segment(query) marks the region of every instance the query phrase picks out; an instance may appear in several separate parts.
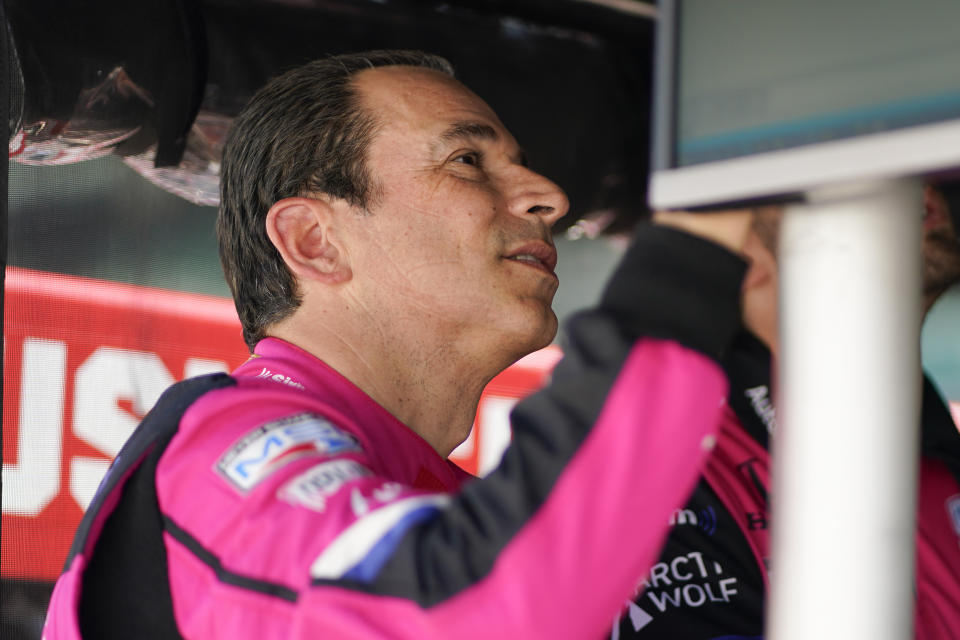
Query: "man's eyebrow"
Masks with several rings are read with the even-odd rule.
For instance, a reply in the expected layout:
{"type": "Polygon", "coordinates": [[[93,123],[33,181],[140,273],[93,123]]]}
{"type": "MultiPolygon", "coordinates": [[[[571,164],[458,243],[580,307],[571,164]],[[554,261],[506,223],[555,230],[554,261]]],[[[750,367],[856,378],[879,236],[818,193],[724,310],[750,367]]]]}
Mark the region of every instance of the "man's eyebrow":
{"type": "MultiPolygon", "coordinates": [[[[494,142],[500,140],[500,136],[496,129],[490,125],[482,122],[472,121],[461,121],[453,124],[444,131],[440,136],[438,140],[440,145],[448,144],[452,142],[476,139],[484,140],[494,142]]],[[[527,157],[524,149],[519,149],[518,156],[520,162],[523,166],[527,166],[527,157]]]]}
{"type": "Polygon", "coordinates": [[[441,143],[447,143],[459,140],[476,138],[493,141],[499,140],[500,136],[496,130],[488,124],[474,121],[461,121],[453,124],[441,134],[440,139],[441,143]]]}

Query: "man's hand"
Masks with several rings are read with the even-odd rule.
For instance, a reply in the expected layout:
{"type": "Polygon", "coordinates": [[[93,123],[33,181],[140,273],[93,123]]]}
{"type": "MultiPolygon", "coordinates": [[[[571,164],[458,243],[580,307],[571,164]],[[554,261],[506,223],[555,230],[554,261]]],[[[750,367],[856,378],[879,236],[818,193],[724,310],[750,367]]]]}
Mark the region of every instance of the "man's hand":
{"type": "Polygon", "coordinates": [[[734,252],[741,254],[753,221],[753,209],[740,209],[727,211],[703,213],[694,213],[686,211],[659,211],[654,213],[653,220],[656,224],[673,227],[719,244],[734,252]]]}

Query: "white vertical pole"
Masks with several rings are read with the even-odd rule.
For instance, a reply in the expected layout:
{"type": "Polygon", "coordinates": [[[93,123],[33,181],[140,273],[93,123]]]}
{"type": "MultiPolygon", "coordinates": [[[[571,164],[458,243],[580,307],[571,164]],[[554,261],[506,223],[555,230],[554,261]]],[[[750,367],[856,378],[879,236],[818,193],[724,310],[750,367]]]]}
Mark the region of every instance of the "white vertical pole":
{"type": "Polygon", "coordinates": [[[904,640],[912,637],[915,497],[920,378],[919,333],[921,318],[921,184],[914,180],[892,180],[816,191],[808,194],[808,203],[789,207],[782,223],[779,254],[781,286],[778,430],[773,447],[772,566],[767,636],[773,640],[843,639],[904,640]]]}

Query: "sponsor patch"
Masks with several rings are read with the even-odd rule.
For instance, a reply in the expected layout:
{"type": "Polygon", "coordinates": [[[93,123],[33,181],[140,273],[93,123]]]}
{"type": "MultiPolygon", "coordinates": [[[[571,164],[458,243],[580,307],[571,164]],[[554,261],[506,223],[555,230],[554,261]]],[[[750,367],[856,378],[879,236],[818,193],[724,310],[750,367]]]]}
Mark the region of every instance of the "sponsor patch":
{"type": "Polygon", "coordinates": [[[652,616],[674,609],[697,608],[706,604],[729,604],[739,592],[738,578],[727,573],[720,563],[707,558],[700,552],[691,552],[684,555],[678,555],[668,561],[659,562],[652,567],[648,576],[637,589],[637,605],[644,605],[644,611],[652,616]]]}
{"type": "Polygon", "coordinates": [[[276,470],[295,459],[318,454],[333,455],[348,451],[358,451],[361,447],[352,435],[341,430],[322,417],[312,414],[300,414],[265,424],[248,433],[225,452],[215,465],[218,472],[241,491],[248,491],[276,470]]]}
{"type": "Polygon", "coordinates": [[[957,535],[960,536],[960,493],[947,499],[946,504],[946,508],[949,514],[952,524],[954,530],[957,535]]]}
{"type": "Polygon", "coordinates": [[[371,475],[370,471],[355,461],[338,459],[316,465],[291,480],[282,487],[277,494],[280,499],[295,505],[302,506],[320,512],[325,511],[327,498],[335,494],[347,483],[352,480],[371,475]]]}

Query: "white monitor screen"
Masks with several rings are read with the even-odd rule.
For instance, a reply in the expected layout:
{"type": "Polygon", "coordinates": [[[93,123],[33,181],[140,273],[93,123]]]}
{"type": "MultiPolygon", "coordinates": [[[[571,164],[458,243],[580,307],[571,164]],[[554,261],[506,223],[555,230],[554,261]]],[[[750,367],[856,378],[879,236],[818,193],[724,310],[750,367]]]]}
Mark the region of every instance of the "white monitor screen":
{"type": "MultiPolygon", "coordinates": [[[[793,173],[823,162],[808,153],[806,165],[794,168],[783,151],[802,149],[842,149],[830,143],[910,130],[922,131],[925,125],[948,122],[960,123],[960,0],[663,0],[658,69],[657,110],[671,112],[667,118],[661,113],[656,121],[654,166],[656,170],[717,167],[725,171],[742,165],[722,162],[762,155],[774,163],[764,167],[793,173]]],[[[862,164],[864,176],[842,168],[839,173],[853,178],[897,173],[896,163],[888,156],[905,155],[903,173],[915,173],[941,167],[944,159],[920,160],[910,148],[890,144],[851,155],[830,153],[840,163],[862,164]]],[[[733,183],[750,176],[712,173],[708,178],[722,176],[728,187],[714,199],[731,201],[784,193],[801,184],[803,175],[782,181],[747,168],[762,185],[741,194],[733,183]]],[[[917,141],[917,145],[954,144],[948,137],[932,135],[917,141]]],[[[651,184],[651,201],[665,192],[651,184]]],[[[905,140],[901,137],[880,137],[876,141],[905,140]]]]}
{"type": "Polygon", "coordinates": [[[687,165],[960,117],[960,0],[684,0],[679,10],[677,165],[687,165]]]}

